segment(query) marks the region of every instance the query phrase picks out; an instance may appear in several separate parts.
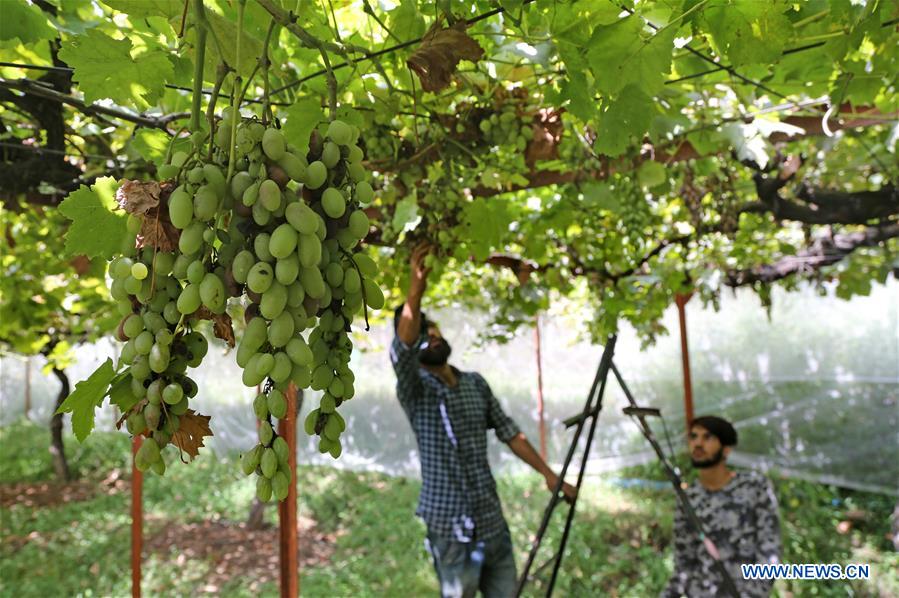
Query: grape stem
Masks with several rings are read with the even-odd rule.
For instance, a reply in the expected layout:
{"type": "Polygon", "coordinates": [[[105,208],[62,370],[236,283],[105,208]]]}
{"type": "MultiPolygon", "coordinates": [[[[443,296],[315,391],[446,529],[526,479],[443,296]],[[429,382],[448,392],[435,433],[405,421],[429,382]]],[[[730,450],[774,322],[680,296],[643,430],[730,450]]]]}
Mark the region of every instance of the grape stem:
{"type": "Polygon", "coordinates": [[[270,64],[269,51],[269,45],[271,41],[272,34],[277,21],[273,18],[268,28],[263,48],[263,54],[260,60],[263,76],[263,95],[262,124],[267,126],[273,118],[271,107],[269,79],[269,68],[270,64]]]}
{"type": "Polygon", "coordinates": [[[193,0],[194,15],[196,22],[196,42],[197,40],[194,74],[192,103],[190,127],[191,131],[197,131],[200,127],[200,119],[203,84],[207,30],[205,23],[205,17],[203,4],[203,0],[193,0]]]}
{"type": "Polygon", "coordinates": [[[243,97],[242,91],[239,96],[236,95],[241,88],[242,79],[240,74],[241,52],[241,43],[243,34],[244,14],[246,4],[246,0],[238,0],[238,25],[236,47],[235,70],[236,74],[232,91],[232,113],[228,168],[226,181],[230,181],[233,175],[236,161],[236,136],[237,124],[240,118],[239,108],[243,97]]]}
{"type": "Polygon", "coordinates": [[[211,162],[213,153],[214,143],[215,121],[215,109],[223,82],[228,73],[231,69],[226,63],[222,62],[218,65],[217,72],[217,77],[215,82],[207,109],[206,115],[209,131],[209,147],[206,161],[211,162]]]}
{"type": "Polygon", "coordinates": [[[364,279],[358,265],[347,250],[341,247],[340,250],[345,256],[356,271],[360,278],[360,288],[363,300],[363,312],[365,324],[366,325],[365,330],[366,332],[370,331],[370,326],[367,315],[367,306],[365,289],[364,284],[361,284],[364,279]]]}

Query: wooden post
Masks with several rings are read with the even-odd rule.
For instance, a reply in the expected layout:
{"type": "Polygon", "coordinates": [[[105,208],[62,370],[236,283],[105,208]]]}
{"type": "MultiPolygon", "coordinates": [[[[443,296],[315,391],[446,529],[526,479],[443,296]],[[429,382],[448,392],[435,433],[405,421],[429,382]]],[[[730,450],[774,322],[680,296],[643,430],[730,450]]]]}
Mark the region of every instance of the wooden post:
{"type": "Polygon", "coordinates": [[[686,323],[685,306],[692,296],[692,292],[686,295],[678,293],[675,298],[679,317],[681,346],[684,395],[684,403],[686,426],[688,431],[694,417],[693,406],[693,395],[686,323]]]}
{"type": "Polygon", "coordinates": [[[545,462],[547,459],[546,434],[544,411],[543,381],[542,376],[541,342],[540,325],[539,313],[535,318],[535,337],[537,376],[537,401],[540,454],[545,462]]]}
{"type": "Polygon", "coordinates": [[[297,389],[292,382],[285,393],[287,401],[287,414],[285,419],[279,421],[278,434],[286,439],[289,451],[289,458],[290,478],[288,495],[286,500],[278,504],[280,539],[280,585],[282,598],[297,598],[299,590],[297,542],[297,464],[296,441],[297,406],[297,389]]]}
{"type": "Polygon", "coordinates": [[[137,435],[132,439],[132,456],[131,511],[132,520],[131,537],[132,598],[141,598],[141,568],[143,539],[142,530],[142,472],[138,470],[134,464],[134,458],[142,443],[142,436],[137,435]]]}

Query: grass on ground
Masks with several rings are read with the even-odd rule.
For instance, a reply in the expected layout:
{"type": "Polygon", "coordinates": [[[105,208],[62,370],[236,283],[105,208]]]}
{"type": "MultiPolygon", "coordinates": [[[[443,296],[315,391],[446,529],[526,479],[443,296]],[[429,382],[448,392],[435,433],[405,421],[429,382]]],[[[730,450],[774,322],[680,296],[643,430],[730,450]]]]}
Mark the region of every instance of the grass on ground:
{"type": "MultiPolygon", "coordinates": [[[[129,442],[123,434],[95,433],[83,444],[66,439],[71,463],[81,482],[64,487],[55,486],[47,447],[49,431],[31,424],[17,424],[0,430],[0,595],[20,598],[58,596],[127,596],[130,592],[130,517],[127,479],[128,469],[129,442]],[[36,495],[24,494],[42,484],[53,500],[35,507],[36,495]],[[62,498],[75,487],[81,493],[65,503],[62,498]]],[[[331,555],[301,569],[301,588],[304,596],[436,596],[436,581],[423,546],[424,527],[413,515],[420,483],[375,473],[357,473],[322,467],[303,467],[299,473],[300,514],[317,522],[302,543],[312,535],[332,542],[331,555]]],[[[582,494],[557,587],[559,596],[655,596],[664,585],[671,569],[670,540],[674,493],[649,486],[624,489],[593,479],[582,494]]],[[[777,485],[780,502],[786,563],[871,563],[873,579],[867,582],[778,582],[777,590],[782,596],[899,596],[899,558],[886,538],[895,497],[847,491],[801,481],[779,480],[777,485]]],[[[171,463],[165,477],[147,476],[144,487],[145,533],[149,539],[165,528],[197,530],[187,525],[210,521],[243,522],[254,494],[251,482],[239,474],[234,460],[218,460],[209,452],[189,466],[171,463]]],[[[278,587],[257,564],[236,572],[225,567],[241,546],[230,546],[199,556],[183,547],[205,539],[186,537],[163,550],[144,551],[143,590],[146,596],[182,596],[211,593],[227,596],[278,596],[278,587]]],[[[500,478],[499,489],[521,566],[548,497],[539,479],[532,474],[500,478]]],[[[621,476],[655,480],[664,479],[656,466],[631,469],[621,476]]],[[[558,539],[565,518],[557,512],[548,538],[558,539]]],[[[275,508],[267,508],[267,521],[276,525],[275,508]]],[[[528,595],[542,595],[537,587],[530,587],[528,595]]],[[[537,558],[539,564],[549,557],[548,551],[537,558]]],[[[245,548],[259,550],[258,543],[245,548]]]]}

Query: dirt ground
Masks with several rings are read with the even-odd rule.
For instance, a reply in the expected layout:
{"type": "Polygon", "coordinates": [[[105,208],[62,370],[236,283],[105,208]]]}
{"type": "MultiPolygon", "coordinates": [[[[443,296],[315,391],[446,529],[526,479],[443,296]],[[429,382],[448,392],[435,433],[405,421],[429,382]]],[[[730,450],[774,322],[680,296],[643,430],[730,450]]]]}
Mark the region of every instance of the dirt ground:
{"type": "MultiPolygon", "coordinates": [[[[253,586],[277,580],[279,575],[279,535],[277,526],[268,526],[261,529],[250,529],[245,523],[221,520],[192,523],[169,522],[159,518],[148,518],[145,522],[144,559],[152,555],[180,566],[189,561],[198,560],[210,563],[209,574],[201,591],[214,593],[234,578],[253,579],[253,586]]],[[[129,492],[129,480],[117,469],[100,482],[81,480],[66,483],[58,482],[0,484],[0,507],[7,508],[16,505],[34,508],[51,508],[73,502],[89,500],[99,495],[129,492]]],[[[318,531],[314,520],[298,515],[298,559],[300,569],[329,562],[337,539],[336,534],[325,534],[318,531]]],[[[38,538],[24,537],[4,539],[22,545],[38,538]]]]}

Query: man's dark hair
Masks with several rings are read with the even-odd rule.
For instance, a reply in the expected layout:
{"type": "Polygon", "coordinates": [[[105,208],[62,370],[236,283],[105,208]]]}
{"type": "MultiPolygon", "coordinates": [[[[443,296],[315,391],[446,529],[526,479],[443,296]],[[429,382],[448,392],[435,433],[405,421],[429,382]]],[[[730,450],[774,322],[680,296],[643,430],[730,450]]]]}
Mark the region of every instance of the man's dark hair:
{"type": "MultiPolygon", "coordinates": [[[[428,326],[434,324],[427,317],[424,312],[420,312],[420,334],[427,334],[428,326]]],[[[399,322],[400,321],[405,303],[398,306],[395,310],[394,321],[394,330],[397,331],[399,322]]]]}
{"type": "Polygon", "coordinates": [[[738,439],[738,435],[736,430],[730,422],[720,417],[711,415],[698,417],[693,419],[690,426],[691,431],[694,426],[700,426],[706,429],[714,436],[718,438],[722,446],[736,446],[738,439]]]}

